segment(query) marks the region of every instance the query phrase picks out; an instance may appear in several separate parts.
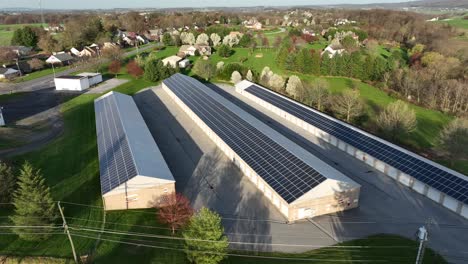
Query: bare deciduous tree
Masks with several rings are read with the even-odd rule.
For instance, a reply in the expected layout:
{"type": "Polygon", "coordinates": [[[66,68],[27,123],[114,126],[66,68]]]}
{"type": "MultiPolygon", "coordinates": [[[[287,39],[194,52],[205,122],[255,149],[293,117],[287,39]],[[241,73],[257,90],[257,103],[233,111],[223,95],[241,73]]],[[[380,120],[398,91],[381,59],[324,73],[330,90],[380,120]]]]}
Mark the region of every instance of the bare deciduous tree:
{"type": "Polygon", "coordinates": [[[292,75],[288,80],[286,87],[286,92],[293,97],[293,98],[298,99],[299,95],[301,94],[301,90],[304,89],[303,85],[301,81],[298,76],[294,75],[292,75]]]}
{"type": "Polygon", "coordinates": [[[308,98],[312,104],[312,106],[314,106],[320,111],[322,111],[325,104],[327,103],[329,95],[329,84],[327,80],[319,78],[318,78],[313,81],[309,90],[309,98],[308,98]]]}
{"type": "Polygon", "coordinates": [[[347,90],[341,94],[334,97],[331,105],[334,112],[339,116],[340,116],[346,120],[346,122],[349,122],[356,117],[361,115],[363,111],[363,104],[360,98],[360,93],[356,90],[347,90]]]}
{"type": "Polygon", "coordinates": [[[235,84],[241,81],[242,79],[242,78],[241,74],[237,71],[233,71],[231,77],[231,82],[235,84]]]}
{"type": "Polygon", "coordinates": [[[459,118],[454,120],[446,126],[444,128],[441,132],[439,139],[439,146],[436,148],[442,151],[442,155],[450,159],[450,162],[453,164],[455,160],[466,159],[468,158],[468,120],[459,118]]]}
{"type": "Polygon", "coordinates": [[[417,122],[415,113],[407,104],[399,100],[389,104],[380,114],[377,119],[377,123],[380,129],[386,134],[390,137],[394,139],[399,135],[408,133],[412,131],[416,128],[417,122]]]}

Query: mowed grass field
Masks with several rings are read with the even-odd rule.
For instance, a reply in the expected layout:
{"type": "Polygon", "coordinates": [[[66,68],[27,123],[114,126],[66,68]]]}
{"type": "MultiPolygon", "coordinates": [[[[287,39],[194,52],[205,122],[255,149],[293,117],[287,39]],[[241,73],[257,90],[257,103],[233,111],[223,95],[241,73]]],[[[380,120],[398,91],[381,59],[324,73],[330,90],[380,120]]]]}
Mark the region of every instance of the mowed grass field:
{"type": "MultiPolygon", "coordinates": [[[[436,145],[438,137],[442,128],[451,121],[453,117],[444,113],[410,104],[408,105],[415,111],[418,123],[416,130],[406,136],[398,138],[398,142],[416,151],[425,152],[436,145]]],[[[390,103],[398,100],[385,92],[373,86],[360,81],[344,77],[323,77],[329,82],[330,92],[336,94],[355,87],[360,90],[360,94],[366,106],[366,119],[360,124],[364,129],[375,133],[375,122],[380,111],[390,103]]],[[[221,57],[215,53],[211,56],[210,60],[215,64],[222,60],[225,64],[236,62],[240,63],[241,59],[248,59],[242,64],[259,73],[260,73],[265,65],[268,65],[273,72],[281,74],[286,78],[293,74],[297,75],[304,81],[310,83],[318,76],[290,72],[280,69],[275,61],[276,51],[273,49],[258,49],[254,52],[250,54],[250,49],[244,48],[234,48],[234,52],[231,57],[225,58],[221,57]]],[[[461,166],[456,164],[464,164],[464,162],[458,162],[452,167],[468,175],[467,165],[461,166]]],[[[388,52],[382,49],[381,53],[388,52]]]]}
{"type": "MultiPolygon", "coordinates": [[[[100,95],[87,95],[83,94],[66,102],[61,106],[65,127],[65,133],[52,143],[40,150],[14,158],[14,163],[19,165],[26,160],[30,161],[36,168],[40,168],[51,190],[53,198],[61,201],[78,255],[83,256],[94,256],[95,263],[189,263],[184,254],[181,240],[147,236],[114,234],[117,232],[129,232],[163,236],[170,236],[170,231],[156,220],[156,209],[141,210],[115,211],[105,214],[105,223],[100,190],[99,171],[93,101],[100,95]],[[101,243],[96,243],[100,228],[112,233],[101,234],[101,243]]],[[[384,260],[390,263],[414,263],[417,246],[416,242],[401,237],[385,235],[377,235],[369,238],[346,242],[342,246],[377,246],[377,248],[348,249],[334,248],[324,248],[300,254],[269,253],[261,255],[275,259],[263,259],[231,256],[222,262],[226,264],[249,263],[328,263],[333,259],[351,263],[356,260],[384,260]],[[296,261],[283,258],[299,258],[296,261]],[[390,245],[399,247],[382,248],[390,245]]],[[[27,256],[45,256],[59,258],[68,263],[72,256],[70,246],[64,233],[60,232],[41,242],[27,242],[19,239],[13,234],[4,234],[0,236],[0,255],[27,256]]],[[[126,78],[131,80],[113,90],[131,95],[142,89],[157,84],[140,79],[136,80],[127,75],[124,68],[118,78],[126,78]]],[[[430,249],[425,254],[425,263],[446,263],[430,249]]],[[[11,208],[1,208],[0,215],[0,224],[10,224],[8,217],[12,212],[11,208]]],[[[244,252],[232,252],[240,254],[253,254],[244,252]]],[[[57,225],[61,226],[61,221],[57,219],[57,225]]],[[[181,236],[179,231],[175,237],[181,236]]]]}
{"type": "Polygon", "coordinates": [[[468,29],[468,19],[465,19],[461,17],[456,17],[456,18],[445,20],[441,20],[437,22],[441,23],[445,23],[457,28],[468,29]]]}
{"type": "Polygon", "coordinates": [[[21,28],[25,26],[41,26],[41,24],[0,24],[0,46],[8,46],[11,44],[11,40],[13,36],[14,31],[19,28],[21,28]]]}

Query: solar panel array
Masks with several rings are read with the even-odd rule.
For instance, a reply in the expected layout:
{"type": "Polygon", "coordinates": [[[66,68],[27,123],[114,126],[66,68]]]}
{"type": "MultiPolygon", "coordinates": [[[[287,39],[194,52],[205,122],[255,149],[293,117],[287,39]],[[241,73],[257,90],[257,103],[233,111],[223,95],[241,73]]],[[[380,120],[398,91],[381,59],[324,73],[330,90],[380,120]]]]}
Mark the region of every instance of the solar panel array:
{"type": "Polygon", "coordinates": [[[287,150],[223,105],[214,99],[206,92],[209,88],[192,78],[181,74],[176,74],[164,81],[167,87],[187,106],[212,130],[275,191],[289,204],[322,182],[326,180],[326,178],[300,159],[287,150]]]}
{"type": "Polygon", "coordinates": [[[371,137],[363,133],[320,114],[311,109],[306,108],[279,95],[273,93],[263,88],[256,85],[250,85],[245,91],[261,99],[327,133],[368,154],[403,172],[432,187],[464,203],[468,203],[468,181],[435,166],[423,160],[408,154],[392,146],[371,137]]]}
{"type": "Polygon", "coordinates": [[[112,190],[137,175],[137,170],[129,148],[129,144],[122,125],[118,111],[115,95],[109,95],[95,102],[95,111],[98,149],[100,170],[101,192],[104,194],[112,190]]]}

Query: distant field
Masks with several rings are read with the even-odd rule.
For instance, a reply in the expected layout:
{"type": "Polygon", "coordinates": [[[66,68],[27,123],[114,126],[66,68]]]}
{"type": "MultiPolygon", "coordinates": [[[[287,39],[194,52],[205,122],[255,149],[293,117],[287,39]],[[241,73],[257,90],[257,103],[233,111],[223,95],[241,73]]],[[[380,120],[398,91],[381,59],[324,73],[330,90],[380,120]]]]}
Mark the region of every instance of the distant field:
{"type": "Polygon", "coordinates": [[[11,39],[13,35],[14,30],[26,26],[36,26],[38,27],[42,25],[39,23],[35,24],[0,24],[0,46],[6,46],[10,45],[11,39]]]}
{"type": "Polygon", "coordinates": [[[468,29],[468,21],[467,19],[459,18],[454,18],[450,20],[442,20],[437,22],[442,23],[446,23],[454,27],[465,29],[468,29]]]}

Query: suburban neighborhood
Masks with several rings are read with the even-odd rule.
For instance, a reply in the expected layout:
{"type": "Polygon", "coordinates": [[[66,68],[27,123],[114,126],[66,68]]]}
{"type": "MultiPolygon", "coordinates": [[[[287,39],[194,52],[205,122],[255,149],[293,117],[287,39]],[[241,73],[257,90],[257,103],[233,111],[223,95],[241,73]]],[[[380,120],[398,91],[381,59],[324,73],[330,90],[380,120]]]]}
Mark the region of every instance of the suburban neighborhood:
{"type": "Polygon", "coordinates": [[[372,1],[357,0],[304,3],[296,0],[280,4],[274,1],[261,3],[214,1],[196,3],[132,1],[128,3],[84,0],[79,3],[49,0],[0,3],[0,263],[195,263],[199,264],[264,263],[468,263],[468,5],[464,0],[372,1]]]}

